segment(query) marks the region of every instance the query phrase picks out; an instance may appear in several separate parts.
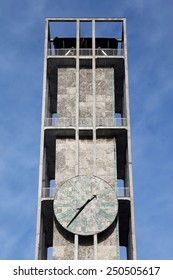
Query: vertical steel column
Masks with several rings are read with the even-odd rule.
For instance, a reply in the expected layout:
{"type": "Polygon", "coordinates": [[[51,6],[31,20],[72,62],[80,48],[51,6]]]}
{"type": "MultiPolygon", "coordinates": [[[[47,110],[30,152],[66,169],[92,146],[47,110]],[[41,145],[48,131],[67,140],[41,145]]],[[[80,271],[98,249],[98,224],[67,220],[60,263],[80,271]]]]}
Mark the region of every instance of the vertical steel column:
{"type": "Polygon", "coordinates": [[[93,100],[93,175],[96,175],[96,82],[95,84],[96,76],[96,67],[95,50],[95,21],[93,18],[92,23],[92,82],[93,100]]]}
{"type": "MultiPolygon", "coordinates": [[[[113,138],[114,142],[114,181],[115,179],[114,186],[115,192],[117,195],[118,197],[118,193],[117,178],[117,154],[116,143],[116,139],[115,137],[113,138]]],[[[121,258],[120,257],[119,242],[119,218],[117,215],[117,223],[115,231],[115,235],[116,249],[117,259],[121,258]]]]}
{"type": "Polygon", "coordinates": [[[130,196],[131,204],[130,202],[131,214],[130,222],[129,224],[130,228],[129,232],[131,236],[131,240],[129,240],[129,250],[129,258],[132,259],[136,259],[136,248],[135,231],[134,212],[133,190],[132,168],[132,162],[131,147],[131,143],[130,124],[130,115],[129,100],[129,96],[128,77],[128,68],[127,49],[127,44],[126,25],[126,19],[123,19],[123,38],[124,54],[124,58],[125,78],[125,88],[124,86],[125,93],[124,91],[126,101],[127,127],[127,156],[128,172],[129,182],[130,196]]]}
{"type": "MultiPolygon", "coordinates": [[[[80,39],[80,19],[76,20],[76,127],[75,134],[76,146],[76,150],[75,169],[75,176],[78,176],[79,174],[79,99],[80,89],[79,87],[80,83],[79,78],[80,68],[79,53],[79,49],[80,43],[79,45],[80,39]]],[[[79,239],[77,234],[75,234],[74,241],[74,259],[78,259],[78,253],[79,239]]]]}
{"type": "Polygon", "coordinates": [[[42,118],[41,131],[40,150],[40,155],[39,174],[39,179],[38,196],[38,200],[37,219],[36,240],[36,244],[35,259],[41,259],[42,254],[41,249],[42,240],[41,239],[42,237],[40,232],[42,227],[42,221],[41,217],[42,213],[41,212],[41,208],[42,186],[43,175],[44,155],[44,124],[46,108],[47,88],[47,58],[48,40],[49,21],[47,20],[46,19],[45,25],[45,34],[44,53],[44,64],[43,83],[43,89],[42,108],[42,118]]]}
{"type": "MultiPolygon", "coordinates": [[[[92,82],[93,100],[93,175],[96,175],[96,80],[96,67],[95,50],[95,19],[92,19],[92,82]]],[[[94,236],[93,234],[94,252],[94,259],[97,259],[97,245],[98,241],[97,238],[97,234],[95,234],[94,236]]]]}

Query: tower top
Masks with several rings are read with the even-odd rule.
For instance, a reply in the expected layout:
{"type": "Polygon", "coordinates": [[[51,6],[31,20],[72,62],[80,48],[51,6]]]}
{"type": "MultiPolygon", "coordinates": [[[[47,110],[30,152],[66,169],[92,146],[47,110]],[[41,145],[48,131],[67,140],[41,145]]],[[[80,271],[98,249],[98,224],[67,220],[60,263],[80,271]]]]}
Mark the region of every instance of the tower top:
{"type": "Polygon", "coordinates": [[[106,17],[102,18],[98,17],[94,18],[93,17],[81,18],[74,18],[68,17],[70,18],[51,17],[53,18],[48,17],[47,16],[46,21],[52,22],[63,21],[61,22],[66,21],[90,21],[105,22],[109,21],[110,22],[122,22],[126,20],[126,18],[124,17],[114,17],[112,18],[113,17],[108,18],[110,17],[104,18],[106,17]]]}

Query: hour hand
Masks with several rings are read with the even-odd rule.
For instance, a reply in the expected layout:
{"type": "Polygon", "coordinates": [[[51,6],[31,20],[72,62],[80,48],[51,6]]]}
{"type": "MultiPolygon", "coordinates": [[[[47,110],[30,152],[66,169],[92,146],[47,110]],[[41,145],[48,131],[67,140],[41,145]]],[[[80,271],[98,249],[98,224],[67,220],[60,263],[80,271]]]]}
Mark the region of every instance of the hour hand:
{"type": "Polygon", "coordinates": [[[76,214],[68,224],[67,227],[69,227],[71,223],[75,220],[80,213],[85,207],[85,206],[95,198],[97,198],[97,195],[93,195],[93,197],[92,198],[87,200],[80,208],[77,208],[78,212],[76,214]]]}
{"type": "Polygon", "coordinates": [[[90,201],[90,199],[89,199],[80,207],[76,209],[80,211],[79,212],[83,210],[85,207],[90,201]]]}
{"type": "Polygon", "coordinates": [[[78,211],[72,219],[68,224],[67,227],[69,227],[71,223],[75,220],[82,210],[85,208],[86,204],[88,204],[88,200],[84,205],[79,208],[77,208],[78,211]]]}

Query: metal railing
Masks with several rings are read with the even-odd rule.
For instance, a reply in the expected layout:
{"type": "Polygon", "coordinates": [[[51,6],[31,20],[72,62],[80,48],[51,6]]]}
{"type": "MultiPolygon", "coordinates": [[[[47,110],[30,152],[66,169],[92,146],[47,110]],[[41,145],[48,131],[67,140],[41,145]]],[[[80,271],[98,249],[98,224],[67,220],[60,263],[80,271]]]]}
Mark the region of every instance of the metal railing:
{"type": "MultiPolygon", "coordinates": [[[[55,193],[55,187],[50,187],[52,188],[43,188],[42,191],[42,198],[53,199],[54,199],[55,193]]],[[[130,192],[129,188],[125,187],[126,188],[122,187],[118,187],[117,190],[117,196],[120,197],[130,197],[130,192]]]]}
{"type": "Polygon", "coordinates": [[[46,55],[51,56],[68,56],[66,57],[71,56],[76,56],[76,49],[72,48],[68,49],[48,49],[48,54],[46,55]]]}
{"type": "Polygon", "coordinates": [[[44,124],[45,126],[58,127],[72,127],[76,126],[76,119],[74,118],[46,118],[44,124]]]}
{"type": "Polygon", "coordinates": [[[42,198],[52,198],[53,199],[55,195],[55,188],[53,187],[49,187],[51,188],[43,188],[42,191],[42,198]]]}
{"type": "Polygon", "coordinates": [[[82,56],[92,56],[92,49],[79,49],[79,55],[82,56]]]}
{"type": "MultiPolygon", "coordinates": [[[[47,55],[50,56],[65,56],[67,57],[72,56],[76,56],[77,54],[77,52],[75,48],[72,48],[68,49],[48,49],[48,51],[47,55]]],[[[124,54],[124,50],[122,49],[106,49],[99,48],[95,49],[95,55],[98,56],[109,56],[113,57],[118,56],[123,56],[124,54]]],[[[92,49],[88,49],[82,48],[80,49],[79,50],[79,55],[82,56],[92,56],[92,49]]]]}
{"type": "Polygon", "coordinates": [[[96,126],[101,127],[116,127],[127,126],[127,119],[125,118],[97,118],[96,121],[96,126]]]}
{"type": "Polygon", "coordinates": [[[117,196],[120,197],[130,197],[130,189],[126,187],[117,187],[117,196]]]}
{"type": "MultiPolygon", "coordinates": [[[[44,124],[45,126],[56,127],[75,127],[76,125],[76,119],[74,118],[46,118],[44,124]]],[[[116,127],[127,126],[127,119],[125,118],[97,118],[96,121],[96,126],[99,127],[116,127]]],[[[93,119],[91,118],[79,118],[79,127],[92,127],[93,125],[93,119]]]]}
{"type": "Polygon", "coordinates": [[[124,53],[123,49],[105,49],[99,48],[95,50],[95,55],[98,56],[123,56],[124,54],[124,53]]]}

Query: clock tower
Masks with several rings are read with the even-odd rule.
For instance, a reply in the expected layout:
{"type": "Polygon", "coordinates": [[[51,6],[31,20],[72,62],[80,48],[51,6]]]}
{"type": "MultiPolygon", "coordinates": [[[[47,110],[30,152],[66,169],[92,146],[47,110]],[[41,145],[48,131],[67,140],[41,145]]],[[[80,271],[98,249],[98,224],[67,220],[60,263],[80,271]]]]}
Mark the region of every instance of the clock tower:
{"type": "Polygon", "coordinates": [[[93,259],[110,260],[124,258],[129,259],[136,259],[132,171],[128,82],[127,48],[126,33],[126,18],[46,18],[43,92],[41,141],[40,148],[40,159],[36,248],[36,259],[46,259],[50,258],[64,260],[89,260],[93,259]]]}

